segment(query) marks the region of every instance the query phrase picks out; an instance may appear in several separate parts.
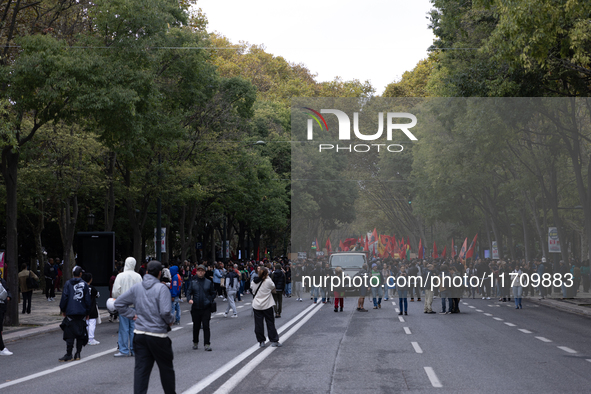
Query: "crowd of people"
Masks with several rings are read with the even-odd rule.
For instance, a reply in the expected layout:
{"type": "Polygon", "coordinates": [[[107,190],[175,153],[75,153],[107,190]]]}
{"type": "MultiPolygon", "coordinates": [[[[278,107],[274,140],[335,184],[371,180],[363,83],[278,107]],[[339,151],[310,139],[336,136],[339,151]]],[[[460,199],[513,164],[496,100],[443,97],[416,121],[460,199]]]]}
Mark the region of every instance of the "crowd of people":
{"type": "MultiPolygon", "coordinates": [[[[238,317],[237,305],[248,293],[252,298],[255,335],[260,347],[265,347],[268,337],[271,346],[281,347],[274,319],[281,318],[283,299],[292,297],[292,288],[297,302],[303,302],[305,293],[309,293],[312,303],[334,303],[334,312],[343,312],[346,298],[356,298],[358,312],[365,312],[365,298],[369,297],[374,309],[381,309],[383,300],[398,299],[399,315],[408,315],[408,302],[424,302],[423,313],[437,314],[433,301],[436,296],[441,299],[441,314],[459,313],[460,298],[497,299],[501,302],[509,302],[514,299],[516,309],[522,309],[522,297],[537,296],[543,298],[552,293],[574,296],[581,286],[584,293],[589,291],[591,280],[588,264],[566,263],[550,264],[543,258],[528,262],[522,261],[481,259],[465,262],[455,259],[423,259],[405,260],[368,258],[355,275],[369,278],[369,285],[358,286],[352,291],[342,286],[333,288],[330,280],[302,281],[304,277],[320,279],[344,275],[341,267],[331,267],[326,259],[288,261],[283,259],[242,262],[215,262],[163,264],[157,261],[146,261],[138,267],[135,258],[129,257],[122,263],[117,262],[109,285],[111,321],[119,320],[117,357],[136,356],[135,378],[136,392],[145,392],[154,361],[159,365],[164,392],[174,392],[174,369],[172,365],[172,348],[167,334],[173,324],[180,324],[181,312],[180,303],[188,302],[193,323],[193,349],[198,350],[202,330],[204,351],[212,351],[210,323],[212,313],[217,311],[217,301],[226,302],[224,317],[238,317]],[[531,281],[533,276],[572,279],[570,287],[567,280],[531,281]]],[[[64,319],[61,325],[67,353],[58,361],[80,360],[83,346],[100,344],[93,336],[99,316],[96,300],[99,295],[92,285],[92,275],[76,265],[71,279],[64,284],[59,306],[64,319]]],[[[31,312],[30,284],[40,280],[24,263],[18,277],[23,300],[22,314],[31,312]]],[[[50,258],[44,268],[47,299],[51,302],[61,267],[50,258]]],[[[7,293],[0,300],[0,316],[4,313],[12,295],[7,293]]],[[[12,355],[3,345],[0,325],[0,355],[12,355]]],[[[7,289],[6,283],[2,280],[1,285],[7,289]]]]}

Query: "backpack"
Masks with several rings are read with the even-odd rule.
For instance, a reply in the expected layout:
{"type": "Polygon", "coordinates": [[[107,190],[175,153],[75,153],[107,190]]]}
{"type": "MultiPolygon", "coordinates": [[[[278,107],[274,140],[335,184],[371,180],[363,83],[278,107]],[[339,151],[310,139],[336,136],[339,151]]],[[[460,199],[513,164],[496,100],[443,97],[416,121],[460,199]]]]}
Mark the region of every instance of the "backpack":
{"type": "Polygon", "coordinates": [[[26,284],[29,289],[30,290],[34,290],[39,288],[39,283],[36,279],[31,276],[31,271],[29,271],[29,274],[27,278],[26,279],[26,284]]]}
{"type": "Polygon", "coordinates": [[[5,301],[8,297],[8,293],[6,289],[4,287],[0,281],[0,301],[5,301]]]}

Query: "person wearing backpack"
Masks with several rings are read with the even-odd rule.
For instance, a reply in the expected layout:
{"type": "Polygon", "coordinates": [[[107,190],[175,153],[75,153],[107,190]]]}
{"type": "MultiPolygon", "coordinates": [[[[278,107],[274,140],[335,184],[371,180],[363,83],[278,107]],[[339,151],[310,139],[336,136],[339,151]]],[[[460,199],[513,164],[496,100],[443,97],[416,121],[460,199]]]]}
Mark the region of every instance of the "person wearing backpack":
{"type": "Polygon", "coordinates": [[[286,277],[281,265],[282,264],[275,264],[275,270],[270,277],[275,285],[275,293],[273,293],[273,297],[275,302],[274,310],[275,308],[275,318],[280,318],[282,311],[282,305],[283,293],[285,289],[286,285],[286,277]]]}
{"type": "Polygon", "coordinates": [[[31,314],[31,305],[32,295],[34,288],[29,286],[29,284],[34,285],[39,279],[37,275],[31,271],[27,269],[26,263],[21,264],[21,270],[18,274],[18,278],[21,294],[22,292],[23,301],[22,314],[31,314]]]}
{"type": "Polygon", "coordinates": [[[0,277],[0,355],[8,356],[14,354],[6,348],[4,344],[2,335],[3,327],[4,316],[7,309],[6,303],[12,299],[12,296],[10,292],[4,279],[0,277]]]}
{"type": "Polygon", "coordinates": [[[181,277],[178,272],[178,266],[174,265],[170,269],[171,278],[170,285],[172,308],[175,314],[175,324],[180,326],[180,319],[181,315],[180,302],[182,286],[182,281],[181,277]]]}

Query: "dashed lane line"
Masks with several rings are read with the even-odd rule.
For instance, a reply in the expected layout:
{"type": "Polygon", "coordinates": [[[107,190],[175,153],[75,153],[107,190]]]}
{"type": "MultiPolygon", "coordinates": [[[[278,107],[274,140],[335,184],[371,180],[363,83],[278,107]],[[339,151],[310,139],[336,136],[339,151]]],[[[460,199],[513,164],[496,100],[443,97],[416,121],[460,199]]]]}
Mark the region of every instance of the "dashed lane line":
{"type": "Polygon", "coordinates": [[[469,308],[475,309],[475,307],[473,306],[469,306],[469,308]]]}
{"type": "Polygon", "coordinates": [[[174,327],[176,328],[172,328],[171,331],[177,331],[183,328],[184,327],[174,327]]]}
{"type": "Polygon", "coordinates": [[[542,337],[536,336],[535,338],[543,342],[549,343],[552,342],[552,341],[544,337],[542,337]]]}
{"type": "Polygon", "coordinates": [[[494,317],[492,318],[498,321],[503,321],[504,319],[496,317],[494,317]]]}
{"type": "Polygon", "coordinates": [[[410,329],[408,328],[410,327],[403,327],[405,332],[405,333],[410,335],[411,333],[410,329]]]}
{"type": "Polygon", "coordinates": [[[405,322],[404,318],[402,316],[398,316],[400,322],[405,322]]]}
{"type": "Polygon", "coordinates": [[[432,367],[424,367],[424,369],[433,387],[437,388],[441,388],[443,386],[442,385],[434,371],[432,367]]]}
{"type": "Polygon", "coordinates": [[[568,353],[573,354],[577,353],[577,351],[567,347],[563,346],[556,346],[560,349],[568,353]]]}
{"type": "Polygon", "coordinates": [[[493,316],[492,314],[488,313],[484,313],[485,316],[490,316],[488,317],[493,316]]]}
{"type": "Polygon", "coordinates": [[[506,322],[505,323],[505,324],[511,327],[515,327],[516,325],[512,323],[506,322]]]}
{"type": "Polygon", "coordinates": [[[478,312],[484,312],[482,310],[478,309],[475,310],[478,312]]]}
{"type": "Polygon", "coordinates": [[[412,345],[416,353],[421,354],[423,353],[423,351],[419,345],[418,342],[411,342],[412,345]]]}
{"type": "Polygon", "coordinates": [[[517,329],[523,333],[527,334],[531,334],[532,332],[528,330],[524,329],[517,329]]]}

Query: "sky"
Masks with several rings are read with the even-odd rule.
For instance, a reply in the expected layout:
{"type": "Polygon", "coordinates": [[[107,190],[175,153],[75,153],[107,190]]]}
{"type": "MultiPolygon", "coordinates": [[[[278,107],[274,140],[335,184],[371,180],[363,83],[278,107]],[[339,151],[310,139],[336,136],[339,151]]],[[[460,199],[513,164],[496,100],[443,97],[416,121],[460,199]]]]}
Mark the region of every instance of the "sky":
{"type": "Polygon", "coordinates": [[[427,48],[433,43],[434,37],[428,26],[427,14],[431,7],[430,0],[339,0],[301,0],[295,3],[282,0],[198,0],[197,6],[205,13],[209,22],[207,31],[220,33],[235,43],[242,41],[265,46],[268,53],[284,57],[288,62],[302,63],[313,73],[317,73],[317,82],[333,80],[337,75],[346,80],[357,79],[361,81],[369,80],[380,95],[387,84],[399,80],[404,72],[412,70],[419,61],[427,57],[427,48]]]}

